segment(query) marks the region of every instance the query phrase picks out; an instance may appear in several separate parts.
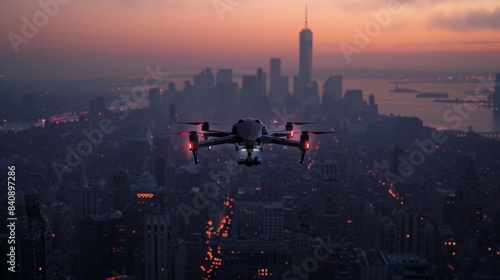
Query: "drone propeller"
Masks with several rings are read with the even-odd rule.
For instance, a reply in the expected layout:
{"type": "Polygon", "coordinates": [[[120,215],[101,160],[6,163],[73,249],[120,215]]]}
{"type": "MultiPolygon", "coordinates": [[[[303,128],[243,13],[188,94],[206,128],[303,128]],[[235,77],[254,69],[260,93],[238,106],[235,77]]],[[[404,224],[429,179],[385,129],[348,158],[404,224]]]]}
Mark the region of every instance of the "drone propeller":
{"type": "Polygon", "coordinates": [[[300,125],[315,124],[320,124],[317,122],[291,122],[292,124],[296,125],[300,125]]]}
{"type": "Polygon", "coordinates": [[[181,124],[198,125],[202,125],[206,124],[213,125],[221,125],[230,124],[234,124],[234,122],[180,122],[177,124],[181,124]]]}
{"type": "Polygon", "coordinates": [[[199,125],[201,125],[201,130],[204,131],[211,131],[210,129],[210,125],[219,125],[232,124],[234,123],[218,122],[180,122],[179,124],[199,125]]]}
{"type": "Polygon", "coordinates": [[[219,131],[203,131],[199,132],[193,131],[155,131],[154,130],[153,135],[167,135],[165,134],[172,135],[186,136],[188,135],[192,132],[196,132],[198,135],[198,133],[204,137],[222,137],[226,136],[230,134],[229,132],[219,131]]]}
{"type": "Polygon", "coordinates": [[[153,133],[151,134],[156,135],[166,135],[164,134],[173,135],[177,135],[184,136],[189,135],[190,132],[188,131],[166,131],[156,130],[151,132],[153,133]]]}
{"type": "Polygon", "coordinates": [[[197,125],[201,125],[205,122],[179,122],[179,124],[184,124],[197,125]]]}
{"type": "Polygon", "coordinates": [[[280,125],[288,125],[286,124],[291,125],[289,124],[295,125],[299,125],[316,124],[320,124],[317,122],[281,122],[275,121],[272,123],[280,125]]]}
{"type": "Polygon", "coordinates": [[[303,131],[303,133],[306,133],[314,135],[329,134],[339,133],[341,132],[333,131],[303,131]]]}
{"type": "MultiPolygon", "coordinates": [[[[302,125],[315,124],[319,124],[316,122],[282,122],[282,123],[275,121],[274,124],[283,125],[285,125],[285,130],[288,131],[293,131],[294,129],[294,124],[297,125],[302,125]]],[[[292,138],[293,136],[293,132],[291,136],[292,138]]]]}
{"type": "Polygon", "coordinates": [[[211,131],[203,132],[202,131],[202,135],[205,137],[211,136],[212,137],[222,137],[227,136],[232,134],[229,132],[220,131],[216,131],[210,130],[211,131]]]}

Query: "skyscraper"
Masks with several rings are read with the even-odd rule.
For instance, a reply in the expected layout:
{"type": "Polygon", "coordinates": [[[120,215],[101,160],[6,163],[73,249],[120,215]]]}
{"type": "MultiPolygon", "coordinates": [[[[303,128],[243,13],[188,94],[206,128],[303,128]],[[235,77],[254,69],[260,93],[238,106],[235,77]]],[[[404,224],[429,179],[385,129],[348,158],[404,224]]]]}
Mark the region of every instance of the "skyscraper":
{"type": "Polygon", "coordinates": [[[283,238],[284,224],[284,207],[283,202],[272,202],[264,206],[263,224],[264,224],[263,228],[263,232],[266,237],[270,240],[280,240],[283,238]]]}
{"type": "Polygon", "coordinates": [[[481,236],[483,229],[484,199],[485,200],[483,191],[480,184],[476,165],[475,154],[470,154],[467,159],[467,168],[466,173],[462,176],[462,181],[458,187],[457,185],[457,201],[458,215],[457,223],[459,236],[464,237],[467,235],[474,236],[481,236]]]}
{"type": "Polygon", "coordinates": [[[415,211],[405,208],[403,208],[395,213],[397,225],[399,230],[401,245],[400,244],[401,253],[417,253],[418,229],[418,223],[417,214],[415,211]]]}
{"type": "Polygon", "coordinates": [[[305,27],[301,31],[299,35],[299,75],[294,77],[294,95],[296,99],[300,102],[304,100],[309,94],[311,90],[312,74],[312,44],[313,34],[311,30],[307,27],[307,7],[306,5],[305,23],[305,27]]]}
{"type": "Polygon", "coordinates": [[[85,218],[90,215],[99,213],[99,198],[98,189],[94,186],[82,186],[79,192],[80,197],[79,198],[80,207],[79,208],[79,218],[85,218]]]}
{"type": "Polygon", "coordinates": [[[72,252],[73,240],[73,230],[72,211],[70,206],[65,203],[60,201],[56,201],[50,206],[49,213],[49,221],[51,225],[52,235],[51,233],[52,240],[53,256],[54,272],[67,274],[70,273],[70,268],[67,264],[72,252]]]}
{"type": "Polygon", "coordinates": [[[376,116],[377,114],[378,116],[378,106],[375,102],[375,96],[372,94],[369,95],[369,100],[368,109],[371,114],[376,116]]]}
{"type": "Polygon", "coordinates": [[[127,180],[127,174],[125,170],[119,167],[119,170],[113,174],[112,182],[112,186],[113,204],[114,209],[122,211],[128,206],[129,196],[127,180]]]}
{"type": "Polygon", "coordinates": [[[279,98],[282,91],[281,88],[282,81],[281,80],[281,59],[279,58],[271,58],[270,61],[270,88],[269,97],[270,99],[275,98],[279,98]]]}
{"type": "Polygon", "coordinates": [[[242,105],[242,109],[244,114],[252,114],[259,113],[254,110],[252,112],[252,108],[254,108],[255,103],[258,98],[266,98],[266,74],[261,68],[257,68],[257,75],[243,75],[242,80],[241,95],[240,102],[242,105]]]}
{"type": "MultiPolygon", "coordinates": [[[[242,78],[241,96],[241,100],[242,104],[245,104],[245,107],[252,106],[255,101],[256,96],[257,98],[258,84],[258,77],[255,75],[243,75],[242,78]]],[[[250,112],[246,112],[244,113],[248,113],[250,112]]]]}
{"type": "Polygon", "coordinates": [[[206,96],[212,93],[215,82],[214,80],[214,76],[211,68],[206,68],[201,70],[200,74],[194,76],[193,80],[194,80],[193,86],[196,94],[202,94],[206,96]]]}
{"type": "Polygon", "coordinates": [[[175,265],[174,248],[173,250],[175,240],[168,214],[161,212],[146,214],[144,221],[145,226],[144,237],[145,250],[144,254],[145,264],[145,271],[146,279],[155,279],[159,280],[166,279],[171,279],[175,274],[175,265]]]}
{"type": "Polygon", "coordinates": [[[233,70],[231,69],[219,69],[217,70],[216,79],[216,84],[231,84],[233,80],[233,70]]]}
{"type": "Polygon", "coordinates": [[[283,97],[286,97],[287,94],[289,94],[289,77],[287,76],[281,76],[280,88],[282,92],[283,97]]]}
{"type": "MultiPolygon", "coordinates": [[[[132,265],[132,259],[127,249],[127,242],[132,242],[127,237],[128,232],[124,216],[119,210],[111,211],[101,214],[91,214],[80,222],[80,253],[79,258],[81,269],[83,279],[101,279],[112,276],[112,269],[123,267],[130,269],[132,265]]],[[[134,265],[141,265],[135,262],[134,265]]]]}
{"type": "Polygon", "coordinates": [[[263,70],[262,68],[258,68],[257,71],[257,93],[255,93],[259,96],[266,96],[266,83],[267,85],[266,78],[266,74],[263,70]]]}
{"type": "Polygon", "coordinates": [[[386,255],[382,251],[373,249],[367,251],[362,249],[358,253],[358,261],[357,261],[359,272],[359,279],[363,280],[380,279],[387,279],[388,269],[388,261],[386,255]]]}
{"type": "MultiPolygon", "coordinates": [[[[228,115],[232,115],[233,104],[237,103],[237,99],[238,87],[237,83],[233,81],[233,69],[218,69],[216,75],[216,82],[214,94],[211,99],[210,103],[205,103],[205,106],[212,106],[218,113],[223,111],[228,115]]],[[[221,114],[217,118],[223,117],[221,114]]]]}
{"type": "Polygon", "coordinates": [[[52,242],[50,232],[50,227],[40,211],[39,198],[38,193],[31,187],[26,187],[24,193],[24,205],[21,203],[19,208],[24,208],[21,213],[23,213],[26,223],[22,228],[22,232],[20,232],[21,266],[20,265],[22,275],[20,279],[52,279],[52,242]]]}
{"type": "Polygon", "coordinates": [[[343,77],[341,76],[330,76],[324,84],[323,89],[323,96],[328,95],[334,100],[338,100],[342,99],[342,81],[343,77]]]}
{"type": "Polygon", "coordinates": [[[49,210],[49,217],[51,225],[52,231],[55,235],[53,238],[53,248],[56,250],[66,251],[71,249],[72,243],[72,228],[71,230],[72,222],[72,214],[70,206],[63,202],[57,201],[52,204],[49,210]]]}
{"type": "Polygon", "coordinates": [[[312,79],[312,43],[313,35],[312,31],[308,28],[307,23],[308,25],[307,16],[307,7],[306,5],[305,24],[305,28],[301,30],[300,34],[299,51],[299,77],[302,82],[306,85],[310,83],[312,79]]]}
{"type": "Polygon", "coordinates": [[[157,180],[158,186],[163,187],[165,190],[166,188],[166,163],[165,165],[166,160],[165,158],[160,156],[155,159],[155,179],[157,180]]]}
{"type": "Polygon", "coordinates": [[[149,89],[149,107],[151,112],[154,113],[158,112],[160,103],[160,88],[153,88],[149,89]]]}

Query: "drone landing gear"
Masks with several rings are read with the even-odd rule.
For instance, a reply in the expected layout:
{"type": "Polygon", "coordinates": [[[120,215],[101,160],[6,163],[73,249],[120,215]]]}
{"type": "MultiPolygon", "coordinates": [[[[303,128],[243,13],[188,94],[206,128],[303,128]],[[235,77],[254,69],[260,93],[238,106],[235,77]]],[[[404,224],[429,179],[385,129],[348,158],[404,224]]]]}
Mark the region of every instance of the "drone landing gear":
{"type": "Polygon", "coordinates": [[[198,164],[197,150],[193,150],[192,152],[195,164],[198,164]]]}
{"type": "Polygon", "coordinates": [[[306,151],[301,151],[301,155],[300,164],[303,164],[304,160],[305,154],[306,151]]]}

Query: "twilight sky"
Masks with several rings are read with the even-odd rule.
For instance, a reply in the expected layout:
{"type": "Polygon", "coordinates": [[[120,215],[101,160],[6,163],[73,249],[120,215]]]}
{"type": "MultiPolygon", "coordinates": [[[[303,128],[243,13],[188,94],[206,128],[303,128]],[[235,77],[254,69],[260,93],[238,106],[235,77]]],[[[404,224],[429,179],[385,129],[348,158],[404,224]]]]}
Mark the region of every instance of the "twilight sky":
{"type": "MultiPolygon", "coordinates": [[[[284,69],[293,71],[298,65],[298,34],[304,25],[304,1],[264,0],[63,0],[68,4],[60,4],[59,10],[30,38],[23,39],[23,16],[33,23],[33,16],[43,10],[39,3],[52,2],[57,0],[21,1],[2,0],[0,34],[0,76],[5,75],[16,79],[27,78],[83,78],[114,75],[118,67],[124,73],[160,63],[171,72],[195,73],[204,66],[234,68],[242,72],[253,72],[256,67],[263,67],[268,72],[269,57],[281,57],[284,69]],[[19,42],[17,55],[11,43],[12,40],[19,42]]],[[[314,69],[334,67],[354,67],[488,71],[500,71],[500,0],[401,0],[399,11],[390,10],[390,0],[309,0],[309,26],[314,34],[314,69]],[[358,47],[348,63],[341,50],[341,44],[355,46],[356,27],[363,31],[369,25],[381,27],[378,34],[368,36],[369,45],[358,47]],[[373,13],[382,13],[391,15],[385,26],[375,25],[373,13]]]]}

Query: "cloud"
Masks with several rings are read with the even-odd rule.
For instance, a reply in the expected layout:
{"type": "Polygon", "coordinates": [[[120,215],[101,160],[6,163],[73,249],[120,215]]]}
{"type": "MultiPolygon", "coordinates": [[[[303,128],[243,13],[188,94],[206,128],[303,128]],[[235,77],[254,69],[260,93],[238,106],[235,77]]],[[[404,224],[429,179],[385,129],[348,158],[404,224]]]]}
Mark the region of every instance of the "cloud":
{"type": "Polygon", "coordinates": [[[378,10],[387,6],[387,4],[382,1],[372,1],[356,0],[352,0],[350,1],[335,1],[333,2],[335,7],[345,12],[356,12],[373,11],[378,10]]]}
{"type": "Polygon", "coordinates": [[[437,44],[444,45],[460,44],[467,45],[482,45],[499,44],[500,42],[500,41],[490,40],[486,40],[482,41],[469,41],[451,42],[441,42],[437,44]]]}
{"type": "Polygon", "coordinates": [[[446,17],[441,15],[434,16],[430,22],[430,26],[439,28],[452,30],[456,31],[485,30],[500,30],[500,8],[496,8],[493,12],[490,12],[482,10],[471,11],[466,14],[460,15],[455,15],[450,17],[446,17]]]}
{"type": "Polygon", "coordinates": [[[479,41],[448,41],[428,43],[424,43],[406,44],[396,44],[396,46],[405,47],[426,46],[441,46],[462,45],[485,45],[500,44],[500,40],[485,40],[479,41]]]}
{"type": "Polygon", "coordinates": [[[347,12],[362,12],[377,11],[387,9],[392,6],[398,4],[404,7],[407,5],[411,4],[417,0],[368,0],[370,1],[364,0],[348,0],[350,1],[342,0],[334,0],[330,3],[332,3],[334,7],[342,11],[347,12]]]}

